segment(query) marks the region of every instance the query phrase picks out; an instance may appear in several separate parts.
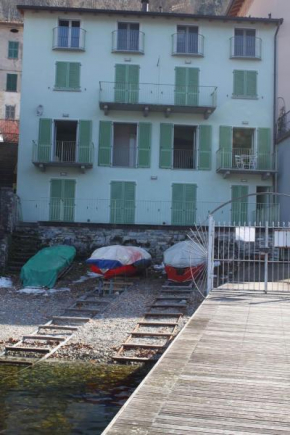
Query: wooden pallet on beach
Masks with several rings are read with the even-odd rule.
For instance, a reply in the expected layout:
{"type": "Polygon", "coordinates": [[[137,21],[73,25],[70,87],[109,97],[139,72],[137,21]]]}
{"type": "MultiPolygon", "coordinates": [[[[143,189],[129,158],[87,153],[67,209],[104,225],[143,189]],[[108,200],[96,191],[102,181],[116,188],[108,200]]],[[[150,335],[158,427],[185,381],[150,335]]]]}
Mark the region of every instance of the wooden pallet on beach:
{"type": "Polygon", "coordinates": [[[190,299],[190,295],[193,291],[193,288],[176,286],[177,287],[170,286],[170,292],[168,295],[168,288],[163,286],[161,291],[149,309],[144,315],[141,321],[139,321],[124,343],[123,342],[117,353],[113,358],[116,362],[137,362],[141,363],[155,361],[159,358],[176,336],[180,320],[181,319],[190,299]],[[137,339],[147,339],[147,342],[138,341],[132,342],[137,339]],[[150,345],[150,339],[154,341],[150,345]]]}

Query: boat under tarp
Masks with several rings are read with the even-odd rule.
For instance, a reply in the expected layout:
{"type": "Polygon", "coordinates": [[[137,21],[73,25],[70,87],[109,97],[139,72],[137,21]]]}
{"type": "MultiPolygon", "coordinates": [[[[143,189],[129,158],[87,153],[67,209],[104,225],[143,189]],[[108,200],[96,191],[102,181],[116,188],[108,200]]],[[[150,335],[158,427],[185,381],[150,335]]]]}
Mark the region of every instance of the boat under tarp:
{"type": "Polygon", "coordinates": [[[28,287],[53,288],[59,276],[70,266],[74,259],[76,254],[76,250],[74,247],[65,245],[59,245],[55,246],[49,247],[40,250],[37,254],[30,258],[26,264],[22,268],[20,278],[24,287],[28,287]]]}
{"type": "Polygon", "coordinates": [[[115,276],[122,275],[129,276],[134,275],[148,267],[151,263],[151,256],[145,249],[133,246],[112,245],[110,246],[102,247],[95,250],[86,262],[86,263],[90,265],[92,271],[101,275],[105,278],[111,278],[115,276]]]}
{"type": "Polygon", "coordinates": [[[183,241],[172,246],[164,252],[164,261],[165,269],[168,279],[175,282],[185,282],[197,279],[202,273],[206,265],[207,258],[205,248],[200,244],[193,241],[183,241]]]}

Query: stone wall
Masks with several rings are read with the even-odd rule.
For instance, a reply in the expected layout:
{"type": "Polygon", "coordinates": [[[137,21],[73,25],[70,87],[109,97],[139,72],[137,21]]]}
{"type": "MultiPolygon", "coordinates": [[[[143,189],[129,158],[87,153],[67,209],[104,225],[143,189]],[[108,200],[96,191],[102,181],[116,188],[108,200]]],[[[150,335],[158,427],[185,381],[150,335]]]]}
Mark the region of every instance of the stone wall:
{"type": "Polygon", "coordinates": [[[4,270],[6,266],[8,258],[9,244],[10,238],[18,222],[18,204],[17,197],[11,188],[4,188],[0,188],[0,271],[4,270]]]}

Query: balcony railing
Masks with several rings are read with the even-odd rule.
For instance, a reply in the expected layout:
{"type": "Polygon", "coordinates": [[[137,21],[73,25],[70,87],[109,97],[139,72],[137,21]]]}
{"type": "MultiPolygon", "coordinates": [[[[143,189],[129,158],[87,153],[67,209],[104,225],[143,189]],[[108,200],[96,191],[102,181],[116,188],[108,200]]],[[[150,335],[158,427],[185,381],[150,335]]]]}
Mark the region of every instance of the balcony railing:
{"type": "Polygon", "coordinates": [[[78,27],[68,27],[60,26],[53,29],[53,49],[69,50],[73,50],[84,51],[85,49],[85,41],[86,31],[78,27]]]}
{"type": "Polygon", "coordinates": [[[35,165],[49,166],[83,166],[87,168],[91,168],[93,164],[94,150],[94,146],[92,143],[89,147],[80,145],[74,141],[56,141],[53,146],[50,145],[40,144],[34,141],[33,142],[33,153],[32,160],[35,165]]]}
{"type": "Polygon", "coordinates": [[[112,32],[112,52],[124,52],[144,54],[144,48],[145,34],[137,30],[130,30],[123,29],[112,32]]]}
{"type": "Polygon", "coordinates": [[[289,136],[290,134],[290,111],[288,111],[280,116],[277,121],[277,140],[280,141],[289,136]]]}
{"type": "Polygon", "coordinates": [[[262,42],[261,38],[253,37],[247,36],[249,37],[241,36],[235,36],[230,39],[230,58],[243,58],[261,60],[262,42]]]}
{"type": "Polygon", "coordinates": [[[135,146],[114,146],[113,149],[113,165],[111,166],[118,167],[128,167],[133,168],[137,166],[137,160],[136,162],[137,154],[137,147],[135,146]]]}
{"type": "Polygon", "coordinates": [[[196,169],[196,150],[180,149],[174,149],[173,152],[173,168],[176,169],[196,169]]]}
{"type": "Polygon", "coordinates": [[[274,162],[274,158],[273,154],[265,153],[257,153],[250,149],[233,148],[231,151],[226,151],[220,148],[217,152],[217,171],[220,172],[227,170],[243,173],[246,172],[251,172],[255,173],[262,172],[275,172],[274,162]]]}
{"type": "MultiPolygon", "coordinates": [[[[49,221],[61,221],[68,222],[73,221],[81,223],[95,223],[106,224],[110,223],[148,225],[176,225],[189,227],[195,225],[207,225],[208,214],[228,199],[225,198],[219,202],[194,202],[182,203],[158,200],[139,200],[133,201],[87,198],[67,198],[62,199],[50,198],[44,198],[39,200],[31,199],[21,200],[22,215],[25,222],[49,221]]],[[[280,205],[251,202],[244,202],[236,201],[224,207],[214,215],[216,222],[224,225],[237,224],[260,224],[264,225],[266,221],[270,223],[280,221],[280,205]]]]}
{"type": "Polygon", "coordinates": [[[204,56],[204,36],[200,34],[194,33],[190,33],[186,34],[182,33],[176,33],[172,35],[172,54],[175,55],[199,56],[204,56]]]}
{"type": "Polygon", "coordinates": [[[110,109],[125,110],[160,111],[164,111],[170,114],[170,112],[191,113],[202,113],[206,118],[216,109],[217,99],[217,88],[213,86],[180,86],[161,84],[142,83],[138,84],[110,82],[100,82],[99,98],[100,108],[108,111],[110,109]]]}

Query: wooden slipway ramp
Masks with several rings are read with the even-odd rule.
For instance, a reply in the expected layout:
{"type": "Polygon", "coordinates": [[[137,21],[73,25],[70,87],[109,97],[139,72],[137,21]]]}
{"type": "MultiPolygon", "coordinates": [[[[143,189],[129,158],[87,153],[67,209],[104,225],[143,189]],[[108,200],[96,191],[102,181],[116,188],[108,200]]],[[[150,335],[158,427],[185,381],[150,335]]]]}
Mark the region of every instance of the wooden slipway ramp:
{"type": "Polygon", "coordinates": [[[81,297],[75,301],[73,305],[66,309],[61,316],[54,316],[50,321],[43,325],[39,325],[37,329],[30,335],[25,335],[16,343],[12,345],[6,345],[4,351],[0,356],[0,364],[33,365],[50,357],[62,346],[65,346],[79,328],[105,309],[107,305],[111,302],[111,297],[124,291],[134,282],[119,278],[106,281],[99,281],[96,290],[86,293],[81,297]]]}
{"type": "Polygon", "coordinates": [[[219,289],[213,291],[201,305],[181,332],[103,433],[103,435],[123,435],[140,434],[144,435],[179,434],[211,434],[244,435],[249,434],[290,435],[290,296],[273,293],[266,295],[259,291],[219,289]]]}
{"type": "Polygon", "coordinates": [[[179,324],[193,292],[192,284],[188,285],[177,285],[166,283],[162,288],[157,298],[145,314],[141,321],[139,321],[134,329],[129,335],[125,342],[120,347],[116,355],[112,356],[114,360],[120,362],[134,362],[143,363],[157,360],[163,353],[176,335],[179,324]]]}

